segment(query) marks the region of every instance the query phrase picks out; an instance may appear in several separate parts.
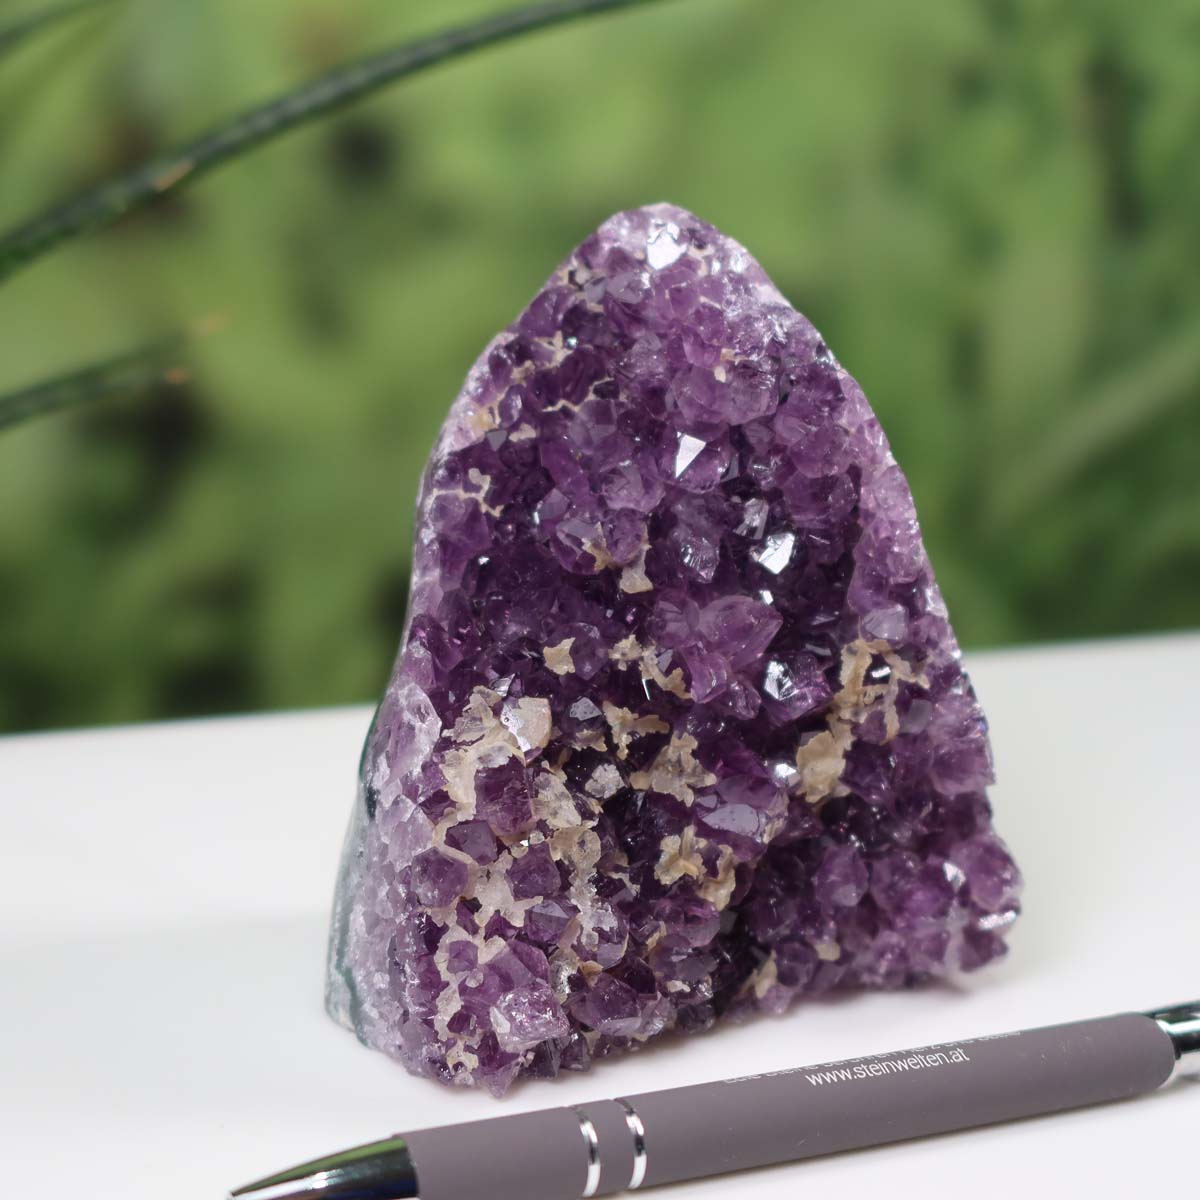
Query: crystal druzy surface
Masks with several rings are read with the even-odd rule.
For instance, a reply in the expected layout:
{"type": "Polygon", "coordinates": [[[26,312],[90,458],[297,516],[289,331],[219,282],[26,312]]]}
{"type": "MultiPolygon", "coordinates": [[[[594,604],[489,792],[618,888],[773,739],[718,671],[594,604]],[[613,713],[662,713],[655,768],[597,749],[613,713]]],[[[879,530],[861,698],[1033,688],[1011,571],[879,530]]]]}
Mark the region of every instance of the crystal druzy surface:
{"type": "Polygon", "coordinates": [[[1018,870],[993,830],[985,789],[993,777],[987,734],[921,540],[911,494],[861,389],[741,245],[681,209],[659,205],[613,216],[563,263],[517,321],[487,346],[450,411],[420,487],[408,623],[393,674],[368,736],[334,911],[328,981],[329,1010],[369,1043],[434,1079],[504,1091],[518,1074],[550,1076],[668,1031],[700,1031],[724,1015],[783,1010],[795,996],[838,988],[892,988],[995,959],[1017,910],[1018,870]]]}

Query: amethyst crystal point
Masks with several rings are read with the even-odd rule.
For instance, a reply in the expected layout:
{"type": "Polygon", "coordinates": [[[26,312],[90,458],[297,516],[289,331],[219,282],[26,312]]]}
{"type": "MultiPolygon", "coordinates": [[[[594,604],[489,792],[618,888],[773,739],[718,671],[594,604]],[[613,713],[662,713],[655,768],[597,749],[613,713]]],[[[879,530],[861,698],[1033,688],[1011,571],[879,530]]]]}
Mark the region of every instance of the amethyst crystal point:
{"type": "Polygon", "coordinates": [[[1019,873],[992,827],[985,789],[993,776],[986,731],[925,553],[910,492],[860,388],[740,245],[682,210],[658,205],[611,218],[567,259],[516,322],[486,347],[450,412],[420,488],[408,625],[392,677],[368,737],[333,919],[327,1005],[365,1041],[434,1079],[504,1091],[518,1074],[552,1075],[671,1030],[702,1030],[723,1014],[782,1009],[798,993],[902,985],[995,959],[1018,908],[1019,873]]]}

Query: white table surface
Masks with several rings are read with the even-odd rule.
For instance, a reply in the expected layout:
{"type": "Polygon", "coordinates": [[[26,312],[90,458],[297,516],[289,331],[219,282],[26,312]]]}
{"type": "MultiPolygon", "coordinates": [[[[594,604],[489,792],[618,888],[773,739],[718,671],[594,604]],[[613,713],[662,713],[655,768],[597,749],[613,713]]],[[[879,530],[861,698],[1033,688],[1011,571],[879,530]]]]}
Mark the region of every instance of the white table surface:
{"type": "MultiPolygon", "coordinates": [[[[368,707],[0,739],[0,1137],[6,1194],[15,1198],[89,1196],[142,1200],[217,1199],[231,1186],[313,1155],[399,1130],[797,1065],[1180,1001],[1200,993],[1200,804],[1195,763],[1200,744],[1200,634],[971,655],[967,661],[991,723],[1001,782],[993,793],[998,821],[1027,877],[1026,906],[1006,961],[953,985],[800,1004],[789,1012],[600,1064],[588,1074],[517,1087],[504,1102],[413,1078],[327,1019],[320,1005],[326,913],[368,707]]],[[[677,1187],[668,1194],[740,1200],[790,1194],[1007,1200],[1027,1194],[1102,1197],[1194,1194],[1200,1084],[1186,1082],[1139,1100],[677,1187]]]]}

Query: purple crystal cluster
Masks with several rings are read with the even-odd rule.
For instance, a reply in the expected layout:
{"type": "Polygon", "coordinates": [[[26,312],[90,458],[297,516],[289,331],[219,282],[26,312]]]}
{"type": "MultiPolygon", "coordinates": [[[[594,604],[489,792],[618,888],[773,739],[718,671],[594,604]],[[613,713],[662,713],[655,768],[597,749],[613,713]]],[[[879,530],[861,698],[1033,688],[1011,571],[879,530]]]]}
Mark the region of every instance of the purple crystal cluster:
{"type": "Polygon", "coordinates": [[[666,1032],[703,1030],[721,1016],[784,1009],[796,995],[840,988],[893,988],[995,959],[1018,909],[1019,873],[992,826],[985,790],[993,775],[986,730],[924,550],[910,492],[861,389],[743,247],[685,211],[661,204],[612,217],[565,261],[517,321],[485,348],[448,417],[420,488],[408,629],[366,745],[334,912],[327,992],[329,1010],[369,1043],[431,1078],[503,1092],[518,1075],[551,1076],[666,1032]]]}

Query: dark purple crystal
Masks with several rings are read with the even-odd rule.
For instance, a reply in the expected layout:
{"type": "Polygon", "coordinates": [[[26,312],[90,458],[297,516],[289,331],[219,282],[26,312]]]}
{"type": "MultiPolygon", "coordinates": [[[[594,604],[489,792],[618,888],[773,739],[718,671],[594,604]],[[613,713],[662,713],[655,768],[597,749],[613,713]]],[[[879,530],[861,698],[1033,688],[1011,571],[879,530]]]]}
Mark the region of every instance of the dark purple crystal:
{"type": "Polygon", "coordinates": [[[922,544],[910,492],[860,388],[741,246],[679,208],[656,206],[612,217],[559,268],[522,316],[485,349],[450,412],[420,488],[409,621],[396,665],[367,742],[333,921],[327,1004],[359,1037],[426,1076],[503,1092],[521,1072],[542,1077],[642,1043],[663,1030],[698,1031],[727,1013],[782,1010],[797,993],[904,985],[996,958],[1018,909],[1019,873],[991,826],[987,735],[922,544]]]}

